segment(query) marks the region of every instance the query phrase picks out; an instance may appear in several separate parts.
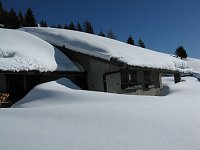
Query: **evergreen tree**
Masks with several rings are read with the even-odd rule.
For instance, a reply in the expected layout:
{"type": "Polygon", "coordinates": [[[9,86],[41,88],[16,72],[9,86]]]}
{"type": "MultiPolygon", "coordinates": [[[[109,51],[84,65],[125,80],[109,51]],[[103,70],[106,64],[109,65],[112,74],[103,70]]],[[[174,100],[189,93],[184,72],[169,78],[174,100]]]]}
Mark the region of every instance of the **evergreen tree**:
{"type": "Polygon", "coordinates": [[[59,24],[58,23],[57,28],[61,28],[63,27],[59,24]]]}
{"type": "Polygon", "coordinates": [[[94,34],[93,28],[91,23],[90,22],[86,20],[83,25],[83,29],[84,27],[83,31],[87,33],[94,34]]]}
{"type": "Polygon", "coordinates": [[[108,32],[107,37],[111,39],[116,39],[116,37],[112,31],[111,27],[108,32]]]}
{"type": "Polygon", "coordinates": [[[2,17],[2,23],[6,29],[7,28],[8,28],[10,24],[9,13],[5,10],[3,10],[2,17]]]}
{"type": "Polygon", "coordinates": [[[40,23],[40,27],[47,27],[47,24],[45,20],[44,22],[43,18],[40,23]]]}
{"type": "Polygon", "coordinates": [[[0,23],[2,27],[7,27],[9,25],[9,21],[8,17],[9,15],[7,11],[3,9],[3,6],[1,0],[0,1],[0,23]]]}
{"type": "Polygon", "coordinates": [[[36,27],[37,25],[37,23],[32,11],[33,10],[29,7],[26,12],[25,17],[25,26],[30,27],[36,27]]]}
{"type": "Polygon", "coordinates": [[[55,25],[51,25],[51,28],[57,28],[57,26],[55,25]]]}
{"type": "Polygon", "coordinates": [[[69,25],[69,30],[76,30],[73,22],[71,21],[69,25]]]}
{"type": "Polygon", "coordinates": [[[130,35],[127,41],[128,44],[133,45],[134,45],[134,41],[132,37],[130,35]]]}
{"type": "Polygon", "coordinates": [[[8,24],[9,28],[15,29],[20,27],[20,25],[18,17],[15,12],[13,8],[12,8],[9,13],[8,16],[9,17],[8,20],[9,23],[8,24]]]}
{"type": "Polygon", "coordinates": [[[141,38],[138,40],[138,46],[143,48],[147,47],[144,45],[144,43],[141,38]]]}
{"type": "Polygon", "coordinates": [[[63,29],[69,29],[69,26],[66,24],[64,24],[63,29]]]}
{"type": "Polygon", "coordinates": [[[175,52],[176,56],[182,58],[180,59],[187,58],[187,54],[185,48],[184,50],[183,46],[179,46],[176,50],[175,52]]]}
{"type": "Polygon", "coordinates": [[[4,11],[2,5],[1,0],[0,1],[0,24],[4,24],[4,15],[3,17],[4,11]]]}
{"type": "Polygon", "coordinates": [[[3,11],[3,8],[1,0],[0,1],[0,15],[3,11]]]}
{"type": "Polygon", "coordinates": [[[22,13],[21,10],[20,10],[18,14],[19,23],[20,27],[24,27],[25,21],[24,23],[24,18],[22,13]]]}
{"type": "Polygon", "coordinates": [[[76,28],[77,31],[81,31],[82,33],[83,30],[79,22],[78,21],[76,28]]]}
{"type": "Polygon", "coordinates": [[[100,31],[98,35],[104,37],[105,37],[105,33],[104,35],[103,31],[100,31]]]}

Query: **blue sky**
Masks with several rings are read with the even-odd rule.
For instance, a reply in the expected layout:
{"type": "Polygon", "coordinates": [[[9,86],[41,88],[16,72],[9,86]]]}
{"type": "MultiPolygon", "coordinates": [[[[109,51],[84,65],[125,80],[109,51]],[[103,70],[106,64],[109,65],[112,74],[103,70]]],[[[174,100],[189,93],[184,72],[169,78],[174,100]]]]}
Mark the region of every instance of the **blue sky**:
{"type": "Polygon", "coordinates": [[[96,34],[101,30],[105,33],[107,33],[110,27],[119,40],[126,41],[130,34],[136,42],[141,37],[145,43],[146,47],[154,50],[173,54],[175,50],[179,45],[183,45],[190,57],[200,58],[200,0],[83,0],[33,0],[2,0],[3,7],[9,10],[12,6],[17,12],[20,8],[24,13],[27,7],[31,7],[37,20],[45,19],[47,21],[48,25],[69,23],[71,21],[75,22],[79,21],[82,22],[87,19],[92,22],[96,34]]]}

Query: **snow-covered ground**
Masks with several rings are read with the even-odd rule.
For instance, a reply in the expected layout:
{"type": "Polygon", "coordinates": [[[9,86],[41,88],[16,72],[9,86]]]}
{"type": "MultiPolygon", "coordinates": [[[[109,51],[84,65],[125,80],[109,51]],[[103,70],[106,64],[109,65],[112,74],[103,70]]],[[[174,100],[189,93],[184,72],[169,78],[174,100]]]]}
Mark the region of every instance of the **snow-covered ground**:
{"type": "Polygon", "coordinates": [[[0,109],[0,144],[2,150],[18,149],[39,150],[54,150],[58,149],[83,150],[148,150],[200,150],[200,102],[199,98],[200,84],[194,77],[186,77],[182,78],[182,82],[175,84],[172,77],[163,78],[164,85],[163,96],[146,96],[124,95],[105,93],[101,92],[85,91],[81,90],[68,80],[62,79],[39,85],[32,90],[26,97],[9,109],[0,109]]]}
{"type": "Polygon", "coordinates": [[[31,33],[52,44],[59,46],[65,46],[65,47],[75,51],[90,55],[104,59],[109,60],[112,58],[115,58],[121,61],[130,65],[136,66],[147,67],[151,67],[160,69],[179,70],[186,72],[191,71],[186,69],[186,63],[183,61],[167,54],[162,53],[147,49],[142,48],[135,46],[130,45],[123,42],[91,34],[75,31],[63,29],[47,28],[35,27],[37,28],[29,27],[20,29],[21,30],[31,33]]]}
{"type": "Polygon", "coordinates": [[[32,71],[34,70],[42,72],[51,71],[79,71],[79,70],[76,65],[59,50],[51,45],[45,41],[33,35],[23,31],[7,29],[0,28],[0,70],[3,71],[32,71]]]}

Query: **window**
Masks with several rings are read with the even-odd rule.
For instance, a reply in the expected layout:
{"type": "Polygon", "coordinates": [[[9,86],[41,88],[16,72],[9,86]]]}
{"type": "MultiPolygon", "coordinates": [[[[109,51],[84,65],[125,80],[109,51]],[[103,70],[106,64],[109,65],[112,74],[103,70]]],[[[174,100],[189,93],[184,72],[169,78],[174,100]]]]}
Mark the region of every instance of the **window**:
{"type": "Polygon", "coordinates": [[[135,71],[124,71],[122,72],[121,73],[121,88],[124,89],[125,89],[131,86],[137,85],[137,72],[135,71]]]}
{"type": "Polygon", "coordinates": [[[146,88],[150,87],[148,86],[151,85],[150,78],[150,72],[148,71],[144,71],[144,78],[145,84],[145,88],[146,88]]]}

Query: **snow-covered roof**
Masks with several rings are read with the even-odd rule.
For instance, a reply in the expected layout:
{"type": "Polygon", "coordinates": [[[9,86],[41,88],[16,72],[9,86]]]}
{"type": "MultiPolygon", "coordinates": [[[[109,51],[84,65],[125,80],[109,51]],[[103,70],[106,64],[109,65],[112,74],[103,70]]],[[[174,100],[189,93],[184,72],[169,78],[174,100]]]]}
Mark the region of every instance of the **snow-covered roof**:
{"type": "Polygon", "coordinates": [[[112,59],[110,58],[115,58],[120,61],[129,65],[134,66],[153,68],[170,70],[174,71],[179,70],[179,71],[186,68],[186,63],[183,61],[173,57],[168,54],[166,54],[147,49],[142,48],[135,46],[130,45],[119,41],[107,38],[81,32],[68,30],[64,29],[46,28],[34,28],[23,28],[20,30],[26,31],[35,35],[47,41],[48,42],[57,46],[64,46],[69,49],[86,54],[108,60],[112,59]]]}
{"type": "Polygon", "coordinates": [[[192,68],[194,73],[200,73],[200,59],[191,58],[187,58],[183,60],[187,61],[186,62],[188,67],[192,68]]]}
{"type": "Polygon", "coordinates": [[[45,41],[33,35],[23,31],[18,30],[4,29],[0,28],[0,70],[3,71],[38,71],[42,72],[53,71],[79,71],[79,68],[68,58],[59,50],[51,45],[45,41]]]}
{"type": "Polygon", "coordinates": [[[191,72],[193,75],[195,77],[199,79],[200,79],[200,59],[191,58],[188,58],[184,59],[187,64],[188,67],[191,68],[192,68],[192,72],[191,72]]]}

